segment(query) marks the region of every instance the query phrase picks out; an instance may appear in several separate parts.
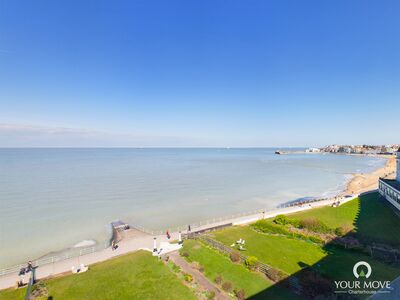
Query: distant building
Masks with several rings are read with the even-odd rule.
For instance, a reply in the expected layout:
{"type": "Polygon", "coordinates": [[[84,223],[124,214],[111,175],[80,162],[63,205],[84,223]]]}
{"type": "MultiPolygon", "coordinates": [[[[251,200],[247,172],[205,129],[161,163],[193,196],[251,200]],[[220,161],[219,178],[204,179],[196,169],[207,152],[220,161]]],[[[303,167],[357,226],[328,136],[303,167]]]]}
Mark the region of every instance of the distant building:
{"type": "Polygon", "coordinates": [[[399,210],[400,210],[400,148],[399,148],[396,155],[397,155],[396,161],[397,165],[396,179],[391,180],[387,179],[380,178],[379,181],[379,193],[388,201],[395,207],[399,210]]]}
{"type": "Polygon", "coordinates": [[[396,161],[397,165],[397,171],[396,175],[397,173],[396,178],[397,182],[399,182],[400,184],[400,147],[397,153],[397,157],[396,161]]]}

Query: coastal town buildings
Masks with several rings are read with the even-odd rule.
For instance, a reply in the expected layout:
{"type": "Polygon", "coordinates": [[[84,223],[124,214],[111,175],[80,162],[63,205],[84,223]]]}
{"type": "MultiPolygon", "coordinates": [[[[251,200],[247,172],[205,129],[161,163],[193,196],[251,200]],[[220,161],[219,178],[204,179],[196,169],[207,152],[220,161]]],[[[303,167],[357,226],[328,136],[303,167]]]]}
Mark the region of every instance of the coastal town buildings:
{"type": "Polygon", "coordinates": [[[310,148],[306,150],[306,152],[313,153],[319,153],[320,151],[320,149],[318,148],[310,148]]]}
{"type": "MultiPolygon", "coordinates": [[[[388,155],[395,154],[400,145],[330,145],[320,148],[319,147],[320,152],[336,153],[351,154],[366,154],[373,155],[384,154],[388,155]]],[[[305,152],[310,152],[309,150],[305,152]]]]}
{"type": "Polygon", "coordinates": [[[395,207],[400,211],[400,148],[399,148],[396,155],[397,155],[396,162],[397,162],[397,166],[396,179],[388,179],[380,178],[379,181],[379,193],[388,201],[395,207]]]}

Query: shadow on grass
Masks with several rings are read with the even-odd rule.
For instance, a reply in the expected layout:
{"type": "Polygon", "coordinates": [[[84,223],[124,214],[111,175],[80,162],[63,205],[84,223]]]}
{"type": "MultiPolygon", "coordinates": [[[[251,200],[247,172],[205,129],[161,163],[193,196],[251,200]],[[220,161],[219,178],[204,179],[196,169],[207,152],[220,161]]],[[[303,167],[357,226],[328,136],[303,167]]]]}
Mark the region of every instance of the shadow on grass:
{"type": "MultiPolygon", "coordinates": [[[[380,197],[378,193],[373,193],[360,196],[358,212],[353,224],[355,229],[339,240],[359,241],[362,245],[338,246],[339,238],[323,246],[327,256],[311,266],[299,261],[299,265],[302,269],[271,287],[249,298],[253,300],[264,299],[276,299],[282,287],[290,290],[302,299],[365,299],[370,295],[353,295],[348,293],[348,288],[338,288],[334,281],[348,281],[353,282],[354,280],[391,281],[400,275],[399,265],[392,259],[388,263],[388,257],[371,249],[370,245],[374,245],[372,249],[378,244],[383,244],[399,248],[400,242],[400,218],[394,212],[389,203],[380,197]],[[368,279],[362,278],[356,279],[353,273],[353,266],[360,261],[364,261],[370,264],[372,268],[372,274],[368,279]]],[[[278,299],[285,299],[283,296],[278,299]]],[[[362,267],[357,271],[361,271],[362,267]]]]}

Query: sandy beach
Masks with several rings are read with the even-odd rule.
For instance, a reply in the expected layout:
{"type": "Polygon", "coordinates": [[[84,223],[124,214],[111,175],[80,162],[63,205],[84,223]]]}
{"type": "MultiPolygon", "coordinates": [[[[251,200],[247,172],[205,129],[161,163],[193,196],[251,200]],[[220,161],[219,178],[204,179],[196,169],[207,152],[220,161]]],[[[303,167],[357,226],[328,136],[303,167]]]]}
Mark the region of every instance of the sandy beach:
{"type": "MultiPolygon", "coordinates": [[[[70,271],[72,266],[76,266],[82,263],[89,265],[94,263],[103,261],[122,254],[136,251],[144,248],[151,249],[153,244],[153,235],[143,233],[135,238],[130,238],[120,242],[118,251],[113,251],[109,248],[96,252],[81,256],[59,261],[41,266],[38,269],[37,278],[45,278],[55,276],[70,271]]],[[[338,195],[341,196],[350,194],[354,197],[343,199],[342,204],[353,199],[362,193],[376,189],[378,185],[378,181],[379,177],[389,177],[393,176],[395,172],[396,160],[394,156],[384,156],[387,160],[385,166],[370,173],[360,174],[353,174],[353,178],[349,182],[346,189],[338,195]]],[[[195,231],[227,224],[240,225],[251,223],[263,218],[270,218],[282,213],[287,214],[332,204],[337,198],[332,198],[305,205],[277,209],[273,209],[264,213],[256,213],[248,215],[245,214],[239,217],[235,217],[231,219],[215,220],[215,222],[207,223],[203,225],[200,222],[199,226],[192,226],[195,231]]],[[[17,272],[18,268],[13,272],[0,276],[0,289],[2,289],[14,286],[18,277],[17,272]]],[[[159,242],[166,241],[164,234],[156,236],[159,242]]],[[[176,239],[179,232],[171,232],[172,236],[176,239]]]]}
{"type": "Polygon", "coordinates": [[[353,195],[358,194],[372,190],[377,189],[378,187],[378,179],[381,177],[385,177],[389,178],[394,177],[395,172],[396,168],[396,157],[392,155],[382,156],[387,159],[385,166],[374,171],[370,173],[359,173],[353,174],[352,178],[349,182],[346,188],[340,195],[341,196],[350,194],[353,195]]]}

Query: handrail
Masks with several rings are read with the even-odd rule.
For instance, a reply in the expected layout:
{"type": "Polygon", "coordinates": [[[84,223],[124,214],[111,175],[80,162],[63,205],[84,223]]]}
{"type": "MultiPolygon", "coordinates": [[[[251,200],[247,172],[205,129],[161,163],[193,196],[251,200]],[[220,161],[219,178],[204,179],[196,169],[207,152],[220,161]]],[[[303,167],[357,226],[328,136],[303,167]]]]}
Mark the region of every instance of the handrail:
{"type": "MultiPolygon", "coordinates": [[[[302,201],[289,203],[284,204],[272,209],[260,209],[219,217],[215,217],[211,219],[190,224],[192,231],[208,225],[244,217],[253,215],[270,213],[275,211],[279,211],[286,208],[300,206],[306,204],[337,199],[335,198],[319,198],[317,199],[310,199],[302,201]]],[[[94,246],[79,248],[74,248],[63,251],[61,254],[37,259],[33,261],[33,265],[38,267],[44,265],[61,261],[104,250],[110,246],[111,241],[106,241],[105,243],[94,246]]],[[[170,232],[187,231],[187,225],[170,228],[163,230],[152,230],[136,224],[129,224],[129,226],[143,232],[153,236],[163,235],[168,229],[170,232]]],[[[18,273],[20,269],[26,266],[26,264],[19,264],[11,267],[0,269],[0,276],[2,276],[14,273],[18,273]]]]}

